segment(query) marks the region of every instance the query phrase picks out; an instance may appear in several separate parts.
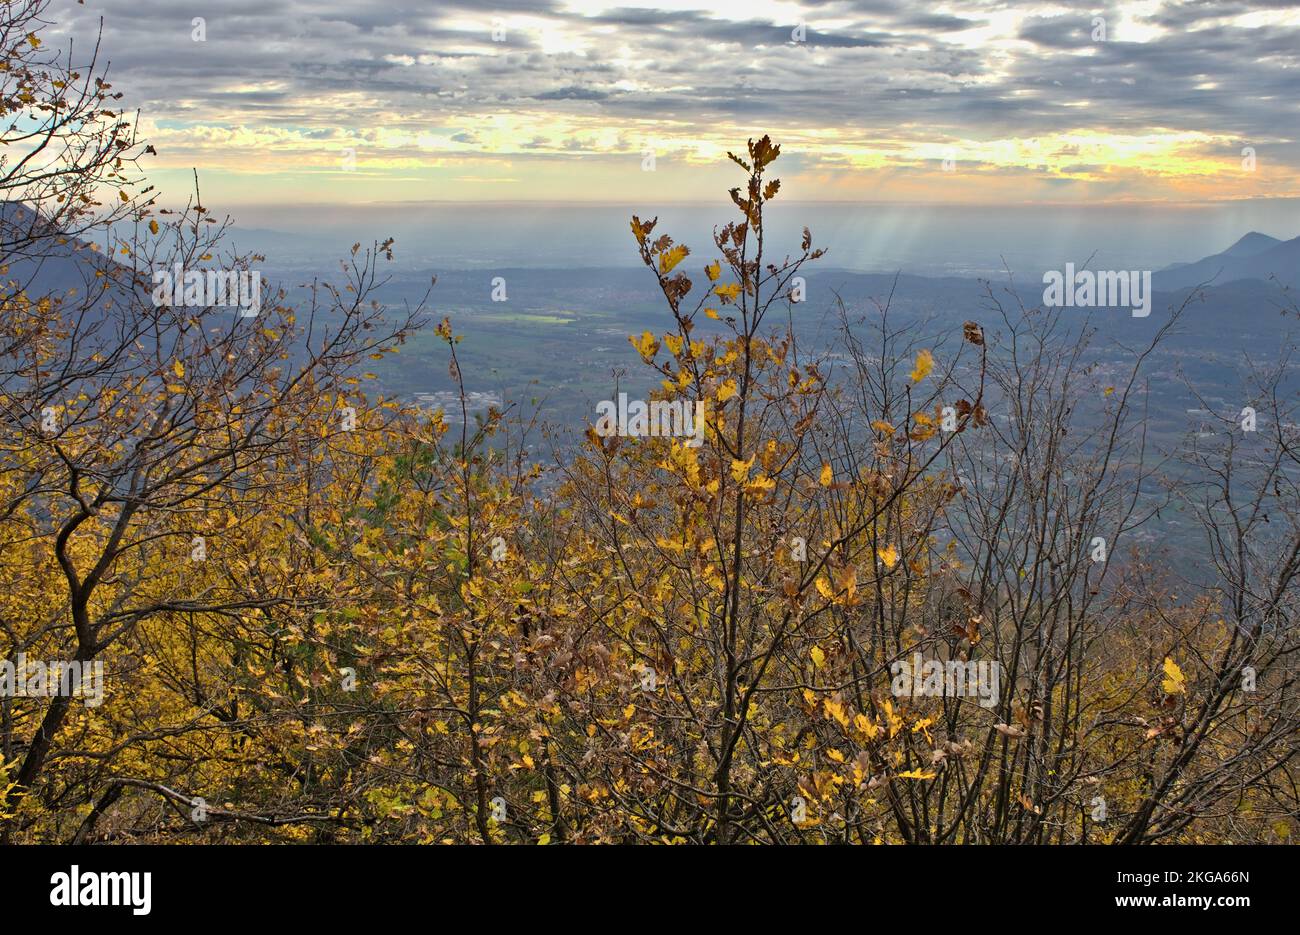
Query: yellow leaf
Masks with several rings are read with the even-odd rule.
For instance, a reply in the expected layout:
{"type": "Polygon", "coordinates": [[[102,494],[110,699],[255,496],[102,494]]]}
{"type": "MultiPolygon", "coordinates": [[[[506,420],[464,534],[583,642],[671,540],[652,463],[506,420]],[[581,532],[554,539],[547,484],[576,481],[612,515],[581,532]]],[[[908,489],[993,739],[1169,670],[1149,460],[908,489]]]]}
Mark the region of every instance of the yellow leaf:
{"type": "Polygon", "coordinates": [[[863,714],[857,714],[854,719],[854,726],[857,731],[869,740],[875,738],[879,732],[879,727],[872,721],[863,714]]]}
{"type": "Polygon", "coordinates": [[[714,261],[714,263],[710,264],[705,267],[705,271],[710,281],[716,281],[720,276],[720,261],[714,261]]]}
{"type": "Polygon", "coordinates": [[[842,704],[826,697],[823,701],[826,716],[835,719],[842,727],[847,727],[849,722],[847,714],[842,704]]]}
{"type": "Polygon", "coordinates": [[[836,602],[850,607],[858,603],[856,596],[856,574],[853,568],[846,567],[835,576],[839,579],[836,583],[839,589],[844,595],[843,599],[836,602]]]}
{"type": "Polygon", "coordinates": [[[651,331],[645,330],[639,339],[635,336],[629,336],[629,340],[644,359],[648,361],[653,359],[658,349],[658,343],[651,331]]]}
{"type": "Polygon", "coordinates": [[[936,777],[936,773],[919,769],[914,769],[897,774],[899,779],[907,779],[930,780],[936,777]]]}
{"type": "Polygon", "coordinates": [[[918,383],[926,377],[933,370],[934,362],[932,353],[928,350],[922,350],[918,354],[913,368],[909,376],[914,383],[918,383]]]}
{"type": "Polygon", "coordinates": [[[892,739],[903,725],[903,721],[902,717],[896,714],[890,701],[887,699],[883,701],[882,708],[885,715],[889,730],[889,735],[892,739]]]}
{"type": "Polygon", "coordinates": [[[933,427],[918,426],[909,434],[909,438],[915,441],[923,441],[927,440],[935,435],[937,430],[933,427]]]}
{"type": "Polygon", "coordinates": [[[737,282],[723,286],[716,286],[713,291],[725,301],[734,302],[739,296],[741,287],[737,282]]]}
{"type": "Polygon", "coordinates": [[[898,558],[898,552],[895,546],[890,545],[884,548],[877,549],[877,557],[887,568],[891,569],[897,564],[898,558]]]}
{"type": "Polygon", "coordinates": [[[746,481],[755,459],[752,455],[747,461],[742,461],[734,458],[731,463],[731,476],[737,482],[742,483],[746,481]]]}
{"type": "Polygon", "coordinates": [[[1166,677],[1162,682],[1162,688],[1169,695],[1183,694],[1186,688],[1184,676],[1177,664],[1170,658],[1166,656],[1163,666],[1166,677]]]}
{"type": "Polygon", "coordinates": [[[159,230],[159,226],[156,219],[151,219],[148,226],[151,234],[158,234],[159,230]]]}
{"type": "Polygon", "coordinates": [[[711,319],[718,320],[719,316],[718,312],[712,308],[707,308],[704,310],[706,317],[711,319]]]}
{"type": "Polygon", "coordinates": [[[689,254],[689,248],[680,244],[661,254],[659,260],[660,272],[665,274],[669,272],[689,254]]]}
{"type": "Polygon", "coordinates": [[[177,360],[173,362],[172,371],[177,378],[183,378],[185,374],[185,368],[183,362],[177,360]]]}
{"type": "Polygon", "coordinates": [[[825,662],[825,653],[820,647],[814,645],[810,652],[811,657],[815,667],[819,669],[823,667],[825,662]]]}
{"type": "Polygon", "coordinates": [[[833,472],[831,466],[828,464],[823,464],[820,474],[820,484],[824,487],[828,487],[831,485],[833,478],[833,472]]]}
{"type": "Polygon", "coordinates": [[[735,378],[729,378],[719,386],[717,398],[720,403],[725,401],[735,395],[737,391],[735,378]]]}

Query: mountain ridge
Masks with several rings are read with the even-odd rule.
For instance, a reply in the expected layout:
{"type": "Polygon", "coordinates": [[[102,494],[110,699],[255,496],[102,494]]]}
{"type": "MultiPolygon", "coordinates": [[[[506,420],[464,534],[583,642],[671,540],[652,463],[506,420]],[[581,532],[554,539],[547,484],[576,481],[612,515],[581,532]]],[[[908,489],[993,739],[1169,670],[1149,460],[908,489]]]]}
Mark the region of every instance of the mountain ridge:
{"type": "Polygon", "coordinates": [[[1300,287],[1300,237],[1284,241],[1252,230],[1225,250],[1190,263],[1173,265],[1153,274],[1153,287],[1159,291],[1170,291],[1210,283],[1217,286],[1241,280],[1276,280],[1279,284],[1293,288],[1300,287]]]}

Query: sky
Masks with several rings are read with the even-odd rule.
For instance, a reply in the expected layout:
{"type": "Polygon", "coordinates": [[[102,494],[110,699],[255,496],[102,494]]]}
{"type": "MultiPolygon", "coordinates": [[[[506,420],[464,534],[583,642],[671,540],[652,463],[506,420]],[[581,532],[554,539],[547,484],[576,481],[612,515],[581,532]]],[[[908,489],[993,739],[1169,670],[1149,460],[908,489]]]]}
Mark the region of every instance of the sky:
{"type": "Polygon", "coordinates": [[[1300,2],[1233,0],[1116,3],[954,2],[931,4],[905,0],[661,0],[645,4],[591,0],[381,0],[228,0],[183,4],[168,0],[54,0],[52,34],[86,52],[103,17],[102,55],[111,62],[110,80],[140,112],[140,127],[159,152],[145,167],[168,200],[184,197],[198,168],[205,200],[229,206],[277,203],[367,204],[442,201],[688,202],[716,198],[738,180],[724,153],[765,132],[783,146],[779,171],[787,197],[812,201],[984,204],[1189,203],[1300,196],[1300,2]]]}

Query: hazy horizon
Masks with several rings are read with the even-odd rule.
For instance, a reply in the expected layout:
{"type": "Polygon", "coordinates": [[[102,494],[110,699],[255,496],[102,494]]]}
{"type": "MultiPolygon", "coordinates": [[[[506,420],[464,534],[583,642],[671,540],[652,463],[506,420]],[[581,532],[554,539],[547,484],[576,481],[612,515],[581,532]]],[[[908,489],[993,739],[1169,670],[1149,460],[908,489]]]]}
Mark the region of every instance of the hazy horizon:
{"type": "MultiPolygon", "coordinates": [[[[900,271],[922,275],[985,275],[1002,271],[1004,259],[1012,271],[1035,277],[1065,262],[1083,263],[1095,253],[1094,262],[1153,269],[1218,253],[1252,230],[1286,241],[1300,235],[1300,199],[1258,200],[1183,206],[1097,205],[1068,208],[1040,206],[897,205],[777,202],[770,209],[777,252],[793,250],[804,225],[812,230],[815,242],[829,249],[819,266],[867,272],[900,271]]],[[[568,268],[640,266],[628,225],[630,214],[660,217],[660,229],[700,251],[708,247],[712,227],[730,216],[723,192],[721,197],[700,204],[632,203],[480,203],[471,209],[451,203],[365,206],[265,205],[230,209],[235,244],[267,253],[267,263],[296,265],[313,257],[328,261],[355,242],[396,237],[398,263],[405,268],[458,269],[519,266],[568,268]]]]}

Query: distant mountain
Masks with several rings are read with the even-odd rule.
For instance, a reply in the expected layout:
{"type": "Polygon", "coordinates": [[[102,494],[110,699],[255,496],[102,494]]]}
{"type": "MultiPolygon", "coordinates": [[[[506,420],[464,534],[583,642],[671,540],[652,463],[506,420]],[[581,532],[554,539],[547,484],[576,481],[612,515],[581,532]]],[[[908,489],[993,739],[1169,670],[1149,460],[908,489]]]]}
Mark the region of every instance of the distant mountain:
{"type": "Polygon", "coordinates": [[[1153,274],[1153,289],[1160,291],[1171,291],[1209,282],[1216,286],[1240,280],[1268,280],[1273,277],[1281,284],[1300,288],[1300,237],[1285,241],[1257,232],[1250,232],[1224,251],[1192,263],[1176,264],[1153,274]]]}
{"type": "Polygon", "coordinates": [[[125,340],[134,340],[148,323],[132,312],[150,301],[146,280],[139,282],[133,269],[81,237],[68,233],[33,208],[16,202],[0,202],[0,295],[9,296],[22,292],[32,301],[47,297],[58,303],[58,313],[69,329],[68,342],[75,342],[79,356],[94,353],[103,346],[117,347],[125,340]]]}
{"type": "Polygon", "coordinates": [[[1280,239],[1253,231],[1244,236],[1220,255],[1224,256],[1238,258],[1258,255],[1283,243],[1280,239]]]}
{"type": "Polygon", "coordinates": [[[57,295],[84,309],[115,297],[125,298],[124,275],[97,275],[97,273],[118,273],[119,267],[115,260],[76,237],[67,235],[55,225],[28,206],[15,202],[0,202],[0,280],[6,292],[24,291],[31,297],[57,295]]]}

